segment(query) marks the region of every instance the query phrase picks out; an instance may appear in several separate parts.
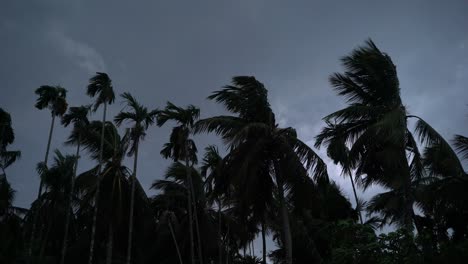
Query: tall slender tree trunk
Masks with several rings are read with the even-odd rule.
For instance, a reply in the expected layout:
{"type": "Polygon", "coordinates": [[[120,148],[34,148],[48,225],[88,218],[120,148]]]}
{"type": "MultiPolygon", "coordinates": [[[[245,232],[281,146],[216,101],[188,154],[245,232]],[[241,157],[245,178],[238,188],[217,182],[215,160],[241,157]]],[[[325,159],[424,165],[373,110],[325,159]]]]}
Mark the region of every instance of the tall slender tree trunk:
{"type": "Polygon", "coordinates": [[[221,228],[222,230],[221,223],[221,213],[222,205],[221,207],[221,202],[218,198],[218,248],[219,246],[218,253],[218,258],[219,264],[222,264],[222,235],[221,228]]]}
{"type": "MultiPolygon", "coordinates": [[[[44,164],[47,166],[48,159],[53,132],[55,120],[55,115],[52,111],[52,118],[50,127],[49,131],[48,140],[44,161],[44,164]]],[[[33,224],[30,237],[28,252],[28,256],[32,258],[32,250],[34,237],[36,230],[38,218],[38,214],[36,212],[33,217],[33,224]]],[[[38,192],[37,199],[39,199],[42,193],[43,183],[42,179],[40,179],[39,191],[38,192]]]]}
{"type": "Polygon", "coordinates": [[[113,256],[113,247],[114,233],[112,219],[111,220],[109,226],[108,234],[107,249],[106,260],[106,264],[112,264],[113,256]]]}
{"type": "Polygon", "coordinates": [[[358,214],[361,225],[363,224],[363,221],[361,209],[359,207],[359,202],[355,186],[353,179],[351,174],[349,174],[349,176],[351,183],[354,195],[354,196],[356,203],[356,209],[358,209],[358,214]]]}
{"type": "Polygon", "coordinates": [[[192,201],[192,194],[191,173],[191,168],[189,164],[188,152],[186,149],[185,154],[186,171],[187,177],[187,182],[186,186],[187,190],[187,197],[189,221],[189,226],[190,244],[190,248],[191,264],[195,264],[194,245],[193,222],[192,201]]]}
{"type": "Polygon", "coordinates": [[[135,141],[135,151],[134,156],[133,173],[131,181],[131,191],[130,204],[129,221],[128,242],[126,263],[129,264],[131,263],[132,243],[133,231],[134,206],[135,198],[135,188],[137,172],[138,152],[139,144],[139,140],[138,135],[135,141]]]}
{"type": "Polygon", "coordinates": [[[254,245],[254,241],[253,239],[251,243],[252,249],[252,256],[255,256],[255,249],[254,245]]]}
{"type": "Polygon", "coordinates": [[[292,239],[289,218],[289,214],[286,206],[284,189],[282,176],[281,169],[275,161],[274,167],[275,165],[276,181],[278,186],[278,190],[281,214],[282,219],[283,237],[283,244],[285,248],[286,254],[286,264],[292,264],[292,239]]]}
{"type": "Polygon", "coordinates": [[[261,224],[262,242],[262,254],[263,256],[262,263],[265,264],[267,263],[266,256],[266,232],[265,221],[263,220],[261,224]]]}
{"type": "Polygon", "coordinates": [[[90,248],[89,253],[88,264],[92,264],[93,262],[94,250],[95,239],[96,227],[98,208],[99,195],[100,191],[100,186],[103,157],[104,138],[105,134],[106,110],[107,112],[107,104],[105,101],[104,106],[102,123],[101,140],[100,150],[99,157],[99,161],[97,174],[96,181],[96,191],[94,199],[94,209],[91,234],[90,248]]]}
{"type": "MultiPolygon", "coordinates": [[[[194,215],[195,227],[197,238],[198,245],[197,249],[199,261],[200,264],[203,264],[202,246],[200,232],[198,217],[197,202],[197,201],[193,184],[193,179],[190,173],[190,178],[189,180],[191,189],[192,187],[191,195],[192,193],[192,198],[194,210],[194,215]]],[[[192,167],[190,165],[190,172],[192,167]]]]}
{"type": "Polygon", "coordinates": [[[40,250],[39,255],[39,259],[42,260],[45,252],[46,248],[50,233],[51,229],[53,225],[51,219],[50,220],[46,222],[46,224],[47,228],[45,233],[44,238],[42,241],[40,250]]]}
{"type": "Polygon", "coordinates": [[[227,229],[227,235],[226,240],[227,238],[226,251],[226,264],[229,264],[229,260],[231,256],[230,255],[230,226],[228,222],[227,229]]]}
{"type": "Polygon", "coordinates": [[[72,200],[77,170],[79,158],[80,147],[81,135],[78,136],[78,141],[76,153],[76,157],[74,169],[71,181],[70,192],[68,198],[68,202],[66,218],[65,224],[64,237],[62,247],[60,264],[64,264],[65,262],[65,258],[67,246],[67,244],[69,229],[70,218],[72,209],[72,200]]]}
{"type": "Polygon", "coordinates": [[[168,219],[168,224],[172,238],[174,242],[177,254],[179,259],[179,263],[182,264],[183,264],[182,257],[180,251],[175,234],[175,233],[172,226],[171,221],[172,220],[168,219]]]}

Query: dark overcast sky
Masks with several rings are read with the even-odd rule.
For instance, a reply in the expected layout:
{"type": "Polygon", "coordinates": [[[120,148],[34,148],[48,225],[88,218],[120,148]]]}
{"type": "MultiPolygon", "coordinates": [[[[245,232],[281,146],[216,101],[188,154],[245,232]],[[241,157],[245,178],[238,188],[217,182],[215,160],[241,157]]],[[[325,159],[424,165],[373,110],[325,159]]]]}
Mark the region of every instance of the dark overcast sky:
{"type": "MultiPolygon", "coordinates": [[[[69,90],[68,101],[71,106],[91,103],[84,92],[89,78],[96,71],[107,71],[113,80],[116,94],[128,91],[144,104],[152,108],[163,107],[167,100],[183,105],[194,104],[201,107],[203,117],[221,113],[222,108],[204,99],[213,91],[228,83],[233,75],[254,75],[268,87],[270,100],[281,126],[294,126],[303,140],[310,143],[323,125],[321,118],[343,106],[343,100],[334,94],[327,81],[329,74],[340,70],[339,58],[371,37],[383,51],[390,54],[398,68],[403,100],[411,113],[423,117],[449,139],[457,132],[468,136],[468,1],[410,1],[406,0],[398,1],[287,1],[257,0],[165,1],[3,0],[0,6],[0,106],[12,114],[16,136],[14,147],[23,151],[22,159],[7,170],[9,180],[17,191],[16,204],[27,207],[37,194],[38,179],[34,164],[43,160],[51,114],[34,108],[35,97],[34,90],[42,84],[61,85],[69,90]]],[[[161,176],[168,163],[159,154],[162,144],[168,140],[169,128],[154,128],[148,132],[147,139],[141,148],[139,178],[145,187],[161,176]]],[[[62,143],[70,131],[57,125],[52,147],[71,153],[72,149],[64,148],[62,143]]],[[[329,173],[340,185],[346,194],[350,194],[349,182],[340,178],[338,168],[329,164],[329,173]]],[[[211,142],[220,143],[212,136],[197,137],[200,146],[211,142]]],[[[123,106],[120,99],[110,107],[110,116],[115,115],[123,106]]],[[[79,169],[83,170],[91,163],[85,162],[79,169]]],[[[97,112],[92,118],[101,118],[101,112],[97,112]]]]}

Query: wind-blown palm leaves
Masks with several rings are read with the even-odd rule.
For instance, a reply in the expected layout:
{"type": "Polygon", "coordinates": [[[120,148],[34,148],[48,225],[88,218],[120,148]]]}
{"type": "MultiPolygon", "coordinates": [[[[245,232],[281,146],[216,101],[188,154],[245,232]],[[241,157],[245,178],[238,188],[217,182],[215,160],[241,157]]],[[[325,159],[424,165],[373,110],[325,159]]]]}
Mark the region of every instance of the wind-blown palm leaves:
{"type": "Polygon", "coordinates": [[[123,93],[121,96],[129,108],[131,108],[131,112],[125,111],[120,112],[115,118],[115,123],[119,126],[125,121],[133,123],[133,126],[130,131],[130,136],[132,141],[132,145],[128,154],[130,155],[134,154],[134,161],[133,172],[131,180],[130,214],[129,223],[128,244],[126,264],[131,264],[132,246],[133,221],[134,213],[133,214],[134,207],[135,183],[137,174],[138,149],[140,140],[143,140],[146,134],[146,130],[154,123],[154,119],[157,113],[157,110],[150,111],[139,103],[136,100],[130,93],[123,93]]]}
{"type": "Polygon", "coordinates": [[[285,188],[293,177],[307,177],[303,174],[298,174],[303,166],[310,171],[315,179],[327,179],[326,166],[316,153],[304,143],[298,139],[295,130],[291,128],[279,128],[275,121],[275,117],[268,102],[267,91],[263,85],[253,77],[245,76],[233,77],[233,85],[225,86],[222,90],[214,92],[209,98],[223,104],[234,116],[218,116],[204,119],[197,122],[195,132],[214,132],[222,137],[231,150],[226,158],[229,174],[228,178],[245,196],[240,201],[255,202],[254,197],[265,193],[264,201],[271,200],[271,195],[275,184],[280,197],[283,225],[283,239],[286,246],[286,263],[292,263],[292,243],[287,210],[284,198],[287,192],[285,188]]]}
{"type": "MultiPolygon", "coordinates": [[[[86,132],[85,130],[89,124],[88,115],[90,111],[90,106],[81,106],[79,107],[71,107],[68,112],[62,118],[62,124],[66,127],[73,123],[73,130],[72,134],[77,135],[78,137],[75,143],[71,137],[69,144],[76,144],[76,157],[70,184],[72,190],[74,190],[75,181],[77,170],[80,152],[81,135],[86,132]]],[[[72,196],[73,192],[71,191],[69,194],[68,201],[70,209],[66,211],[65,227],[60,264],[65,263],[65,257],[66,253],[69,228],[70,217],[72,209],[72,196]]]]}
{"type": "Polygon", "coordinates": [[[172,129],[169,142],[165,144],[161,151],[161,155],[166,158],[170,158],[177,162],[177,161],[181,159],[185,160],[187,178],[187,182],[189,193],[187,197],[189,221],[189,227],[191,243],[191,263],[195,264],[194,250],[195,250],[193,229],[192,225],[194,216],[198,243],[198,258],[200,263],[203,263],[202,248],[197,216],[192,213],[192,206],[194,212],[197,212],[195,198],[195,196],[191,173],[191,169],[194,163],[197,163],[197,156],[196,158],[197,149],[195,143],[190,137],[194,124],[200,115],[200,110],[191,104],[186,108],[179,107],[168,101],[164,110],[158,111],[157,118],[157,125],[160,127],[169,121],[175,121],[178,125],[172,129]]]}
{"type": "MultiPolygon", "coordinates": [[[[96,197],[99,196],[99,188],[100,178],[102,170],[102,156],[104,140],[104,127],[106,123],[106,119],[107,105],[113,103],[115,99],[115,95],[113,89],[112,82],[109,76],[106,73],[98,72],[90,80],[87,89],[87,94],[91,97],[96,97],[93,109],[95,112],[99,107],[102,103],[104,105],[101,134],[101,144],[99,158],[99,163],[97,171],[97,178],[96,176],[97,186],[96,197]]],[[[93,264],[94,247],[95,239],[96,219],[98,212],[98,201],[96,198],[94,209],[91,238],[89,257],[88,264],[93,264]]]]}
{"type": "MultiPolygon", "coordinates": [[[[381,51],[372,41],[368,40],[365,45],[356,49],[349,55],[342,58],[342,62],[346,70],[344,74],[336,73],[330,77],[330,82],[338,94],[346,98],[349,105],[345,108],[328,115],[324,119],[328,124],[317,137],[316,146],[325,145],[331,158],[337,161],[336,149],[345,149],[349,146],[350,169],[355,169],[357,180],[365,188],[374,183],[378,183],[388,188],[398,192],[402,200],[399,217],[395,219],[397,223],[409,229],[413,228],[412,220],[414,215],[413,206],[412,182],[420,180],[424,174],[422,162],[422,157],[412,134],[407,127],[407,119],[415,116],[409,116],[401,100],[399,83],[395,66],[389,56],[381,51]],[[410,159],[406,158],[409,152],[410,159]]],[[[427,130],[417,129],[418,134],[422,137],[427,136],[427,130]]]]}
{"type": "Polygon", "coordinates": [[[456,148],[459,152],[463,159],[468,159],[468,138],[461,135],[456,135],[454,140],[454,144],[456,148]]]}

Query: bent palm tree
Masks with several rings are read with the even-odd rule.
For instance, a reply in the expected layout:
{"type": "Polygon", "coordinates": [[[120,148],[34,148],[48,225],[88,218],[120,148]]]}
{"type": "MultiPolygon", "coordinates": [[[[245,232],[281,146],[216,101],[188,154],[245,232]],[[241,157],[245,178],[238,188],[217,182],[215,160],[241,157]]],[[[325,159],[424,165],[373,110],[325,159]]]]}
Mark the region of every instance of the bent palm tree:
{"type": "Polygon", "coordinates": [[[62,124],[67,128],[72,122],[74,126],[72,134],[78,135],[78,140],[75,142],[72,137],[67,143],[72,144],[76,144],[76,157],[70,184],[71,191],[69,192],[68,201],[68,208],[66,212],[65,227],[64,235],[61,254],[61,258],[60,263],[62,264],[65,262],[65,258],[67,245],[69,228],[70,216],[72,210],[72,196],[74,188],[79,158],[80,150],[80,146],[81,136],[89,124],[88,115],[90,111],[90,106],[82,106],[78,107],[70,107],[69,112],[62,117],[62,124]]]}
{"type": "MultiPolygon", "coordinates": [[[[96,100],[94,104],[93,111],[96,111],[102,103],[104,105],[102,122],[101,137],[101,144],[99,152],[99,161],[96,177],[96,197],[100,196],[99,195],[99,190],[100,180],[102,169],[102,156],[104,144],[104,136],[106,120],[107,105],[113,103],[115,99],[115,95],[113,89],[112,82],[109,76],[105,73],[97,72],[95,76],[94,76],[89,80],[89,84],[87,88],[87,94],[91,97],[97,96],[96,100]]],[[[93,217],[91,234],[91,238],[89,254],[88,264],[92,264],[93,262],[94,249],[96,228],[96,221],[98,210],[98,199],[96,198],[95,200],[93,217]]]]}
{"type": "Polygon", "coordinates": [[[134,155],[133,173],[131,179],[131,188],[130,207],[129,220],[128,245],[126,263],[131,264],[132,238],[133,228],[135,185],[137,173],[138,151],[139,143],[146,135],[146,131],[153,123],[157,112],[156,110],[150,111],[145,107],[136,101],[136,99],[129,93],[124,93],[120,96],[126,101],[127,106],[131,108],[131,112],[125,111],[119,113],[114,119],[118,127],[125,121],[133,123],[131,130],[131,135],[132,145],[128,154],[129,155],[134,155]]]}
{"type": "Polygon", "coordinates": [[[189,219],[189,228],[191,244],[191,263],[195,264],[194,249],[194,237],[192,224],[195,217],[195,221],[198,243],[198,256],[200,263],[203,263],[202,258],[202,248],[198,225],[197,214],[193,215],[192,206],[195,212],[197,212],[191,172],[192,165],[197,162],[196,153],[197,151],[196,146],[193,140],[189,138],[195,122],[199,117],[200,113],[199,109],[192,105],[191,105],[184,109],[176,106],[168,101],[165,109],[158,112],[157,119],[157,125],[160,127],[164,125],[167,121],[175,121],[179,126],[174,127],[170,136],[170,142],[165,144],[163,149],[161,150],[161,154],[166,158],[171,158],[176,162],[180,159],[184,159],[186,168],[187,180],[187,189],[189,193],[187,196],[189,219]]]}
{"type": "MultiPolygon", "coordinates": [[[[44,161],[45,166],[47,166],[48,159],[50,147],[54,126],[55,119],[57,116],[61,116],[66,112],[67,108],[66,95],[67,91],[65,88],[58,86],[52,86],[44,85],[35,90],[35,94],[39,96],[36,102],[35,107],[41,110],[47,108],[51,111],[52,120],[49,132],[48,141],[44,161]]],[[[36,220],[33,220],[33,225],[31,233],[29,250],[28,255],[31,256],[32,254],[32,247],[34,236],[36,229],[36,220]]],[[[40,182],[38,194],[37,198],[41,197],[43,184],[41,178],[40,182]]]]}
{"type": "Polygon", "coordinates": [[[275,121],[275,116],[268,102],[267,91],[263,85],[253,77],[245,76],[233,77],[233,85],[225,86],[222,90],[214,92],[209,98],[223,104],[227,110],[238,116],[218,116],[200,120],[195,127],[195,132],[214,132],[222,137],[231,150],[226,160],[229,174],[228,178],[237,190],[242,190],[242,197],[239,201],[253,202],[267,204],[272,200],[272,194],[275,186],[278,193],[280,205],[282,224],[282,237],[286,250],[286,263],[292,264],[292,244],[288,210],[285,200],[287,193],[284,187],[295,178],[307,177],[307,171],[311,172],[315,179],[323,179],[328,180],[325,164],[313,150],[297,138],[297,134],[293,128],[279,128],[275,121]],[[255,198],[261,196],[261,199],[255,198]]]}
{"type": "Polygon", "coordinates": [[[344,149],[349,146],[349,168],[356,170],[356,176],[365,189],[374,183],[381,184],[387,188],[394,190],[400,195],[402,209],[396,223],[412,231],[414,214],[413,206],[414,202],[413,183],[417,183],[424,175],[422,158],[412,132],[408,128],[408,118],[418,118],[416,130],[424,144],[428,131],[425,127],[426,123],[418,117],[409,115],[402,102],[396,68],[389,55],[379,50],[377,46],[369,39],[365,45],[356,49],[349,55],[342,58],[342,63],[346,70],[343,74],[335,73],[330,78],[330,82],[339,95],[344,96],[350,105],[325,117],[327,125],[316,138],[316,146],[324,145],[328,147],[329,154],[332,148],[339,148],[344,149]]]}

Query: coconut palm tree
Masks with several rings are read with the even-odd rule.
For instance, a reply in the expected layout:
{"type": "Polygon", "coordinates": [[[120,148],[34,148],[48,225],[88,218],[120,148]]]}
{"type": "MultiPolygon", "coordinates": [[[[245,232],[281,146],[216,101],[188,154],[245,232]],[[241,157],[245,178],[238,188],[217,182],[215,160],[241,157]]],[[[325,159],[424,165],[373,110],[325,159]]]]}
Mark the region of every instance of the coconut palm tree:
{"type": "Polygon", "coordinates": [[[60,231],[58,232],[55,230],[64,230],[61,228],[65,223],[64,219],[69,209],[67,197],[70,197],[72,192],[71,186],[68,184],[73,176],[73,168],[76,161],[76,157],[71,155],[63,155],[60,151],[56,150],[55,152],[54,161],[50,168],[45,165],[45,163],[39,163],[37,169],[46,187],[46,191],[42,194],[40,198],[35,201],[33,208],[36,213],[41,216],[41,222],[45,229],[45,230],[40,237],[41,243],[39,259],[42,259],[47,252],[58,252],[61,250],[57,246],[63,235],[60,231]]]}
{"type": "Polygon", "coordinates": [[[7,145],[12,144],[15,138],[14,133],[12,126],[12,124],[11,115],[7,112],[1,108],[0,109],[0,149],[4,149],[7,145]]]}
{"type": "MultiPolygon", "coordinates": [[[[99,164],[95,167],[82,173],[77,177],[76,182],[77,188],[82,195],[82,206],[77,214],[85,214],[89,211],[88,207],[96,206],[96,203],[102,204],[102,208],[99,212],[99,218],[96,224],[102,231],[95,234],[102,240],[107,240],[106,249],[98,252],[105,251],[106,263],[111,264],[114,258],[114,248],[117,248],[118,257],[122,256],[123,239],[125,232],[122,230],[127,226],[123,216],[128,208],[127,202],[130,196],[130,186],[129,182],[130,170],[123,164],[125,157],[129,150],[131,137],[128,131],[122,138],[115,127],[111,122],[106,122],[105,127],[105,137],[101,136],[102,123],[99,121],[92,121],[81,135],[74,133],[70,136],[71,140],[75,141],[80,137],[82,147],[90,154],[91,159],[96,160],[101,159],[102,172],[100,175],[100,182],[95,180],[96,173],[99,169],[99,164]],[[104,138],[104,143],[101,143],[101,138],[104,138]]],[[[141,199],[142,193],[141,187],[138,183],[136,192],[139,203],[142,204],[146,196],[141,199]]]]}
{"type": "Polygon", "coordinates": [[[134,156],[133,172],[131,180],[131,188],[129,221],[128,242],[128,246],[126,262],[127,264],[131,264],[132,236],[133,230],[134,204],[135,182],[137,174],[138,151],[139,143],[146,135],[146,130],[154,123],[154,119],[157,113],[157,110],[148,111],[148,109],[142,105],[129,93],[124,93],[120,96],[125,100],[125,102],[130,109],[130,111],[121,111],[114,120],[118,127],[124,122],[134,123],[131,129],[131,135],[132,145],[128,154],[134,156]]]}
{"type": "Polygon", "coordinates": [[[285,185],[295,177],[307,177],[307,171],[311,172],[315,179],[328,179],[325,164],[313,150],[297,138],[297,134],[293,128],[281,128],[276,124],[274,114],[268,102],[267,91],[263,84],[258,81],[253,77],[245,76],[233,77],[233,85],[225,86],[222,90],[214,92],[209,98],[223,104],[231,112],[236,116],[218,116],[200,120],[195,127],[195,132],[214,132],[222,137],[230,149],[226,162],[228,169],[228,178],[238,190],[242,190],[243,199],[237,199],[243,201],[257,202],[263,199],[263,204],[268,204],[272,199],[273,187],[277,188],[279,199],[283,229],[282,236],[286,250],[286,263],[292,264],[292,244],[287,205],[285,201],[286,194],[285,185]],[[262,195],[261,199],[256,198],[262,195]]]}
{"type": "MultiPolygon", "coordinates": [[[[49,132],[48,141],[44,161],[45,166],[47,166],[48,159],[51,142],[54,126],[55,119],[57,116],[61,116],[66,112],[68,105],[66,101],[66,97],[67,91],[65,88],[58,86],[52,86],[44,85],[35,90],[35,94],[39,97],[36,101],[35,107],[41,110],[46,108],[51,111],[52,120],[49,132]]],[[[28,251],[30,257],[32,254],[32,246],[35,233],[36,229],[36,220],[34,220],[33,225],[31,233],[29,250],[28,251]]],[[[43,184],[41,178],[40,182],[38,194],[37,198],[41,197],[43,184]]]]}
{"type": "MultiPolygon", "coordinates": [[[[115,95],[113,89],[112,82],[109,76],[105,73],[97,72],[96,75],[89,79],[89,83],[87,89],[87,94],[91,97],[97,97],[94,104],[93,111],[97,110],[102,103],[104,107],[103,112],[101,135],[101,144],[99,152],[98,167],[96,176],[96,183],[97,181],[96,190],[96,197],[99,197],[99,188],[100,180],[102,169],[102,158],[104,143],[104,139],[106,119],[107,105],[113,103],[115,99],[115,95]]],[[[91,238],[89,255],[88,264],[92,264],[93,262],[94,248],[95,240],[96,224],[96,220],[98,212],[98,199],[96,198],[95,200],[91,234],[91,238]]]]}
{"type": "Polygon", "coordinates": [[[65,258],[67,246],[69,228],[70,216],[72,209],[72,198],[77,170],[80,152],[80,148],[81,136],[89,124],[88,115],[92,106],[87,106],[73,107],[69,108],[69,112],[65,114],[62,118],[62,124],[66,127],[73,123],[73,130],[72,134],[78,135],[78,139],[75,143],[71,137],[71,141],[67,142],[69,144],[76,144],[76,156],[75,163],[73,169],[73,174],[71,178],[70,189],[73,190],[69,192],[68,203],[69,208],[66,212],[65,227],[64,236],[61,253],[61,258],[60,262],[61,264],[65,263],[65,258]]]}
{"type": "MultiPolygon", "coordinates": [[[[411,117],[417,120],[415,131],[425,144],[430,132],[429,125],[420,118],[409,114],[402,102],[396,68],[389,55],[380,50],[371,40],[367,40],[365,45],[356,49],[349,55],[341,59],[346,71],[342,73],[335,73],[330,78],[330,82],[338,94],[346,98],[348,106],[325,117],[327,125],[317,137],[316,146],[324,145],[328,147],[328,153],[332,152],[331,148],[345,149],[349,146],[349,167],[356,170],[357,180],[365,189],[374,183],[378,183],[389,189],[397,191],[401,197],[403,207],[397,220],[397,224],[411,230],[413,229],[414,205],[413,183],[418,182],[424,177],[424,172],[421,153],[412,132],[408,129],[408,121],[411,117]]],[[[441,141],[440,137],[434,140],[441,141]]]]}
{"type": "Polygon", "coordinates": [[[197,150],[196,146],[193,140],[189,138],[194,124],[199,117],[200,111],[197,107],[190,105],[186,108],[179,107],[168,101],[164,110],[158,111],[157,118],[157,125],[160,127],[169,121],[175,121],[179,126],[174,127],[170,136],[170,142],[165,144],[161,152],[164,158],[171,158],[176,162],[180,159],[185,160],[185,164],[187,177],[187,182],[189,194],[187,197],[189,220],[189,228],[191,244],[191,263],[195,264],[194,249],[194,237],[192,224],[193,222],[193,218],[195,218],[195,222],[198,242],[198,258],[200,263],[203,263],[202,254],[202,248],[198,225],[197,215],[192,213],[192,209],[197,212],[191,172],[192,165],[197,162],[196,154],[197,150]]]}

